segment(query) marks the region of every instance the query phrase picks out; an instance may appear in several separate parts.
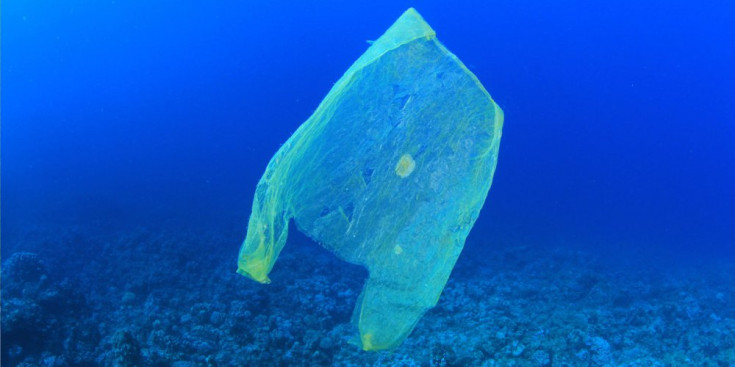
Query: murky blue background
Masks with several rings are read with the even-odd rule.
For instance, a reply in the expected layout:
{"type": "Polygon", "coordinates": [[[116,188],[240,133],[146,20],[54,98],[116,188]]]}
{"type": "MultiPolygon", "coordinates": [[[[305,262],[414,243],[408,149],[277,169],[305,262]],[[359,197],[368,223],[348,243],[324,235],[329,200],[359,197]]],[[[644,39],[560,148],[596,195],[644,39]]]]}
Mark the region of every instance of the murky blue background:
{"type": "Polygon", "coordinates": [[[367,47],[366,40],[377,38],[407,6],[415,6],[437,31],[439,39],[470,67],[505,111],[506,120],[496,178],[487,203],[471,237],[486,243],[517,241],[542,246],[550,243],[617,251],[648,249],[655,255],[678,257],[735,255],[735,87],[735,8],[730,2],[648,1],[600,2],[571,1],[417,2],[214,2],[80,1],[5,1],[2,16],[2,232],[29,224],[106,221],[127,225],[145,221],[148,225],[213,226],[226,222],[245,225],[255,184],[273,153],[310,114],[337,79],[367,47]]]}

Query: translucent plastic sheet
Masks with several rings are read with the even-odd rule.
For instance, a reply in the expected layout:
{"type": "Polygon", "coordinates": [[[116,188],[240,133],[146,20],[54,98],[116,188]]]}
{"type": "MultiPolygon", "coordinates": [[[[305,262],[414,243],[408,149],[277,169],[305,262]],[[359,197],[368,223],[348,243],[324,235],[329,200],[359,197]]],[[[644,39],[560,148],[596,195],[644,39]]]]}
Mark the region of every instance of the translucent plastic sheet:
{"type": "Polygon", "coordinates": [[[414,9],[409,9],[354,63],[334,86],[313,114],[275,154],[257,186],[246,238],[239,253],[238,272],[263,283],[269,282],[268,275],[286,241],[289,222],[292,218],[298,229],[346,261],[365,266],[370,274],[352,316],[361,336],[357,341],[365,351],[395,348],[406,338],[425,311],[435,305],[488,193],[496,164],[503,120],[502,112],[474,75],[436,39],[435,33],[414,9]]]}

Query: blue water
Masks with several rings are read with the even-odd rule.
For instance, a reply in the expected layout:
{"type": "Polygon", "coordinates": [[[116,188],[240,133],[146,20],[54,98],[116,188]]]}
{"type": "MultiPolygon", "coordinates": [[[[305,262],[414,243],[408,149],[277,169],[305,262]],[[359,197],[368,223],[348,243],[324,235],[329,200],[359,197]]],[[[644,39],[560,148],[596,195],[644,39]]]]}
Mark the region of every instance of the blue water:
{"type": "MultiPolygon", "coordinates": [[[[2,260],[29,250],[68,274],[81,273],[63,253],[95,253],[110,241],[86,238],[118,237],[143,227],[147,233],[220,233],[224,238],[213,247],[232,270],[250,209],[254,188],[270,157],[314,109],[350,64],[409,6],[414,6],[436,31],[439,39],[471,69],[506,113],[497,172],[487,201],[464,250],[491,257],[515,246],[531,247],[534,251],[575,251],[616,261],[627,259],[662,267],[718,262],[735,263],[735,28],[735,5],[728,1],[492,1],[416,2],[270,1],[266,2],[34,1],[9,0],[2,7],[2,260]],[[64,231],[75,231],[84,241],[56,241],[64,231]]],[[[195,240],[178,243],[182,251],[199,251],[195,240]]],[[[194,261],[192,268],[208,273],[194,261]]]]}

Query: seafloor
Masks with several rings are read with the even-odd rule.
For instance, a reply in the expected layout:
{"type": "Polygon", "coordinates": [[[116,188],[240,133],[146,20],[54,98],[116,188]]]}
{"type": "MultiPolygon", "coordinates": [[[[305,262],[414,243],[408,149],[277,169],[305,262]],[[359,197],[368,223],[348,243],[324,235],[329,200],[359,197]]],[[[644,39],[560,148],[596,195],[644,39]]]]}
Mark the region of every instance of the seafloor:
{"type": "Polygon", "coordinates": [[[349,320],[366,271],[344,263],[301,236],[293,236],[271,275],[273,284],[263,286],[234,273],[239,240],[217,234],[175,233],[143,228],[109,231],[65,227],[52,231],[47,228],[28,229],[3,237],[2,290],[2,366],[320,366],[735,366],[735,265],[724,261],[683,267],[647,266],[645,259],[629,264],[606,261],[589,252],[561,248],[495,244],[467,244],[471,247],[487,246],[484,256],[466,252],[461,257],[436,308],[429,311],[400,349],[390,352],[363,352],[348,342],[354,333],[349,320]]]}

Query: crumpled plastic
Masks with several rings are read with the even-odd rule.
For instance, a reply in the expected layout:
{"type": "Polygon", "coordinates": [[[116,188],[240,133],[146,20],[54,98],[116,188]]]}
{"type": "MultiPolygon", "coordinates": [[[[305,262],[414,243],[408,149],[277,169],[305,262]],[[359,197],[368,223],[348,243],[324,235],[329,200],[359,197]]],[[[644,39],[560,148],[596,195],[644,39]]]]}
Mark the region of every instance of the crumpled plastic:
{"type": "Polygon", "coordinates": [[[285,244],[291,219],[299,230],[346,261],[367,267],[369,275],[353,315],[353,322],[359,331],[356,343],[365,350],[394,349],[407,337],[423,314],[436,304],[490,189],[496,165],[504,114],[474,75],[437,40],[434,31],[412,7],[406,11],[341,77],[308,120],[304,122],[272,158],[257,186],[246,236],[238,257],[238,272],[262,283],[270,282],[268,275],[285,244]]]}

